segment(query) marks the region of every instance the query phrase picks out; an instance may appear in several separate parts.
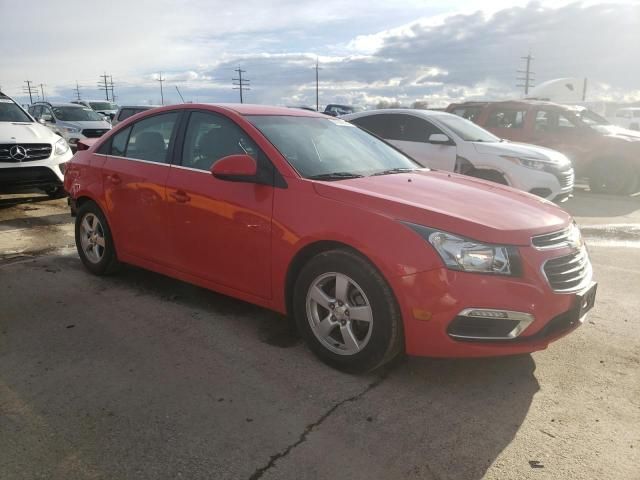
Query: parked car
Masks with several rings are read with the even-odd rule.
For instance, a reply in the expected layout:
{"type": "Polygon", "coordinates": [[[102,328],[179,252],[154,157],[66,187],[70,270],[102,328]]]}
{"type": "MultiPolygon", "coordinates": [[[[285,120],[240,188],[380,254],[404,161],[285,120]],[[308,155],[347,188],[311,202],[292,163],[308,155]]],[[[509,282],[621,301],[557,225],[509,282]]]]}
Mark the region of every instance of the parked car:
{"type": "Polygon", "coordinates": [[[393,147],[347,122],[304,110],[243,104],[229,105],[182,104],[158,108],[121,122],[114,130],[74,156],[64,177],[75,222],[76,244],[81,261],[90,272],[99,275],[114,271],[121,262],[136,265],[295,317],[300,332],[316,355],[332,366],[351,371],[368,371],[390,360],[403,351],[413,355],[469,357],[517,354],[539,350],[579,326],[596,298],[590,261],[579,231],[569,214],[547,201],[501,185],[466,176],[426,169],[393,147]]]}
{"type": "Polygon", "coordinates": [[[29,107],[29,113],[42,124],[47,126],[56,133],[65,138],[73,149],[79,140],[86,138],[97,138],[101,136],[112,128],[111,124],[105,120],[101,115],[89,108],[80,105],[69,103],[59,103],[37,102],[29,107]]]}
{"type": "Polygon", "coordinates": [[[577,177],[588,177],[591,190],[599,193],[628,194],[637,191],[640,186],[640,133],[611,125],[606,119],[582,107],[575,107],[547,102],[530,100],[499,102],[470,102],[449,105],[447,111],[473,121],[496,135],[513,141],[530,143],[558,150],[568,156],[572,161],[577,177]]]}
{"type": "Polygon", "coordinates": [[[328,104],[325,108],[323,113],[327,115],[334,116],[340,116],[358,112],[363,110],[363,108],[355,106],[349,105],[332,104],[328,104]]]}
{"type": "Polygon", "coordinates": [[[112,121],[118,110],[118,105],[113,102],[109,101],[89,100],[77,100],[70,103],[72,103],[81,105],[89,108],[95,111],[104,117],[109,121],[112,121]]]}
{"type": "Polygon", "coordinates": [[[53,198],[63,196],[65,193],[62,187],[64,169],[66,164],[71,158],[72,154],[66,141],[46,127],[39,124],[17,103],[10,97],[0,92],[0,190],[4,193],[13,193],[23,190],[36,188],[41,189],[53,198]]]}
{"type": "Polygon", "coordinates": [[[158,105],[128,105],[126,106],[120,106],[115,115],[112,121],[112,126],[116,125],[120,122],[138,113],[152,109],[158,107],[158,105]]]}
{"type": "Polygon", "coordinates": [[[511,186],[557,202],[565,201],[573,191],[574,175],[571,163],[565,155],[549,149],[526,144],[506,142],[471,122],[452,114],[437,111],[408,109],[387,109],[363,112],[340,117],[384,139],[409,155],[423,166],[472,176],[511,186]]]}
{"type": "Polygon", "coordinates": [[[622,108],[616,111],[614,116],[610,122],[620,127],[621,127],[637,131],[640,131],[640,107],[630,107],[626,108],[622,108]]]}

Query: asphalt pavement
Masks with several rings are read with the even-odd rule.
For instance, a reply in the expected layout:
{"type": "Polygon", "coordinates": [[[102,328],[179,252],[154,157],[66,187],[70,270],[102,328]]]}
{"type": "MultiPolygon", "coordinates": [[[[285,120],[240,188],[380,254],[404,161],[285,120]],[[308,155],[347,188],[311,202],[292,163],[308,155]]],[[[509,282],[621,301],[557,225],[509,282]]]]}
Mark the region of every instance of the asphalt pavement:
{"type": "Polygon", "coordinates": [[[116,276],[97,278],[85,272],[73,248],[73,229],[64,200],[51,201],[38,196],[0,196],[0,479],[480,479],[640,479],[640,337],[637,314],[640,309],[640,199],[597,196],[581,191],[564,206],[575,215],[586,236],[599,285],[598,301],[583,327],[534,355],[490,359],[460,360],[405,358],[382,371],[363,376],[344,375],[321,364],[300,341],[288,320],[272,312],[137,268],[128,267],[116,276]]]}

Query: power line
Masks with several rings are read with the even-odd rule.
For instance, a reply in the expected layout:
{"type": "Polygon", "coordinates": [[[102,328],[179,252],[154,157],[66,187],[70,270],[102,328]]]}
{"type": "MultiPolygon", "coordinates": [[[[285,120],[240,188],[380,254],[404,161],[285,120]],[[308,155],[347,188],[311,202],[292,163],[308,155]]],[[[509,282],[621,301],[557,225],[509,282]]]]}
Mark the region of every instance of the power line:
{"type": "Polygon", "coordinates": [[[33,82],[29,80],[25,80],[24,83],[26,83],[26,86],[23,86],[23,91],[24,93],[29,95],[30,100],[30,104],[33,104],[33,94],[36,93],[37,95],[37,88],[33,86],[32,85],[33,82]]]}
{"type": "Polygon", "coordinates": [[[536,86],[533,85],[534,77],[535,73],[531,71],[531,61],[535,58],[531,56],[531,52],[526,56],[520,58],[526,61],[526,69],[516,71],[519,73],[524,74],[524,77],[517,77],[517,80],[525,82],[522,84],[517,84],[516,87],[524,87],[524,94],[528,95],[530,88],[536,86]]]}
{"type": "Polygon", "coordinates": [[[81,100],[80,89],[81,88],[76,80],[76,85],[75,89],[74,89],[77,100],[79,101],[81,100]]]}
{"type": "Polygon", "coordinates": [[[232,78],[232,84],[234,85],[233,90],[239,90],[240,96],[240,103],[243,103],[243,91],[247,91],[250,90],[250,80],[242,77],[242,74],[247,72],[239,67],[233,71],[238,72],[238,78],[232,78]]]}
{"type": "Polygon", "coordinates": [[[98,78],[102,79],[98,86],[99,89],[104,91],[106,100],[109,101],[109,89],[108,80],[107,80],[109,76],[105,73],[98,78]]]}
{"type": "Polygon", "coordinates": [[[155,80],[160,83],[161,101],[161,105],[164,105],[163,86],[163,82],[165,81],[165,78],[162,77],[162,72],[160,72],[159,77],[159,78],[155,80]]]}

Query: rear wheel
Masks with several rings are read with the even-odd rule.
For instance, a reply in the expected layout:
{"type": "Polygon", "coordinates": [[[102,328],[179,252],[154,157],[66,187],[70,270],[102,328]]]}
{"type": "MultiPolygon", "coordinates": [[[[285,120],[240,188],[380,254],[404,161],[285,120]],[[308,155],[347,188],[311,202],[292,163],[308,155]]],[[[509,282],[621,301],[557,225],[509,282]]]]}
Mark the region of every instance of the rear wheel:
{"type": "Polygon", "coordinates": [[[344,250],[333,250],[316,255],[303,268],[296,282],[294,293],[294,313],[299,331],[312,351],[323,361],[333,367],[347,372],[366,372],[383,365],[399,354],[403,347],[402,324],[400,312],[392,292],[384,279],[372,265],[358,254],[344,250]]]}
{"type": "Polygon", "coordinates": [[[505,185],[509,185],[505,178],[500,172],[492,170],[484,170],[480,169],[478,170],[474,170],[470,175],[474,177],[500,184],[505,185]]]}
{"type": "Polygon", "coordinates": [[[100,209],[94,202],[88,201],[80,206],[76,215],[75,230],[75,240],[78,253],[85,267],[91,272],[97,275],[104,275],[116,271],[120,264],[119,264],[108,224],[104,215],[100,209]]]}
{"type": "Polygon", "coordinates": [[[634,192],[636,190],[638,179],[638,173],[633,169],[631,164],[621,159],[615,159],[611,160],[603,159],[595,162],[591,168],[589,179],[590,190],[595,193],[601,193],[627,195],[634,192]]]}

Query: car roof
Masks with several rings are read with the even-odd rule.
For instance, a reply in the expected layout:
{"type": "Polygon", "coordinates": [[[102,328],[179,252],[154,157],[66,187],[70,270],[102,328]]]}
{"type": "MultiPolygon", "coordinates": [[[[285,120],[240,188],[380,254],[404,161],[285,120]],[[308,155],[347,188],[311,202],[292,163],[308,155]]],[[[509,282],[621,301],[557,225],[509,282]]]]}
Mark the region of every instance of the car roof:
{"type": "Polygon", "coordinates": [[[87,108],[83,105],[66,102],[49,102],[37,101],[39,102],[34,102],[33,106],[34,105],[48,105],[52,107],[66,107],[83,108],[87,108]]]}
{"type": "Polygon", "coordinates": [[[162,106],[160,105],[119,105],[120,110],[121,109],[130,108],[142,108],[147,109],[158,108],[162,106]]]}
{"type": "Polygon", "coordinates": [[[509,106],[510,105],[528,105],[549,106],[563,108],[567,108],[567,106],[545,100],[531,99],[516,99],[514,100],[492,101],[469,101],[456,103],[452,103],[453,107],[472,106],[501,105],[509,106]]]}
{"type": "Polygon", "coordinates": [[[374,115],[387,114],[405,114],[425,118],[453,117],[457,117],[456,115],[442,111],[404,108],[397,108],[395,109],[385,109],[369,110],[365,111],[341,116],[340,118],[347,120],[361,118],[374,115]]]}
{"type": "Polygon", "coordinates": [[[184,104],[184,105],[193,107],[204,106],[214,106],[233,111],[241,115],[265,115],[288,116],[315,117],[326,119],[329,117],[319,112],[285,107],[251,104],[215,103],[217,104],[184,104]]]}

